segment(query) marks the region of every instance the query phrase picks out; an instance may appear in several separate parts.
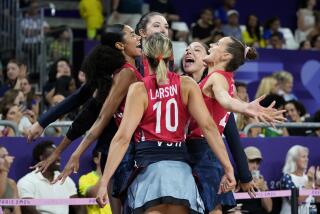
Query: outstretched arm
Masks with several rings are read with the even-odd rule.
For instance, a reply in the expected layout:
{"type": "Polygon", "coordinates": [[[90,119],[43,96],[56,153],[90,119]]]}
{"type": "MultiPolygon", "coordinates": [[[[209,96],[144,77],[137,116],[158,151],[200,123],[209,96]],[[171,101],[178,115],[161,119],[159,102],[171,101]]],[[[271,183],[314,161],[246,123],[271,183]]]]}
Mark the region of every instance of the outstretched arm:
{"type": "Polygon", "coordinates": [[[271,124],[284,121],[285,119],[282,114],[286,111],[282,110],[278,111],[275,109],[273,109],[275,102],[274,102],[267,108],[261,106],[259,101],[263,100],[265,96],[263,96],[249,103],[244,102],[234,98],[229,95],[228,90],[228,84],[224,76],[220,74],[216,73],[209,77],[208,83],[214,95],[214,97],[218,102],[224,108],[228,111],[242,113],[252,117],[256,117],[260,121],[267,123],[271,123],[271,124]]]}
{"type": "Polygon", "coordinates": [[[76,118],[73,122],[71,126],[70,126],[66,135],[54,151],[49,157],[42,161],[31,167],[31,169],[37,169],[37,173],[41,171],[43,174],[51,164],[58,159],[62,152],[76,139],[81,136],[89,129],[96,119],[101,108],[100,107],[97,103],[95,99],[96,98],[91,98],[87,103],[82,111],[78,114],[76,118]]]}
{"type": "Polygon", "coordinates": [[[28,137],[28,142],[32,142],[32,140],[40,136],[42,133],[45,127],[49,126],[48,125],[56,120],[63,115],[69,112],[83,104],[84,102],[92,96],[93,92],[92,88],[89,85],[85,84],[80,88],[73,93],[60,103],[54,107],[50,108],[47,112],[43,114],[39,117],[38,122],[34,123],[30,129],[29,128],[27,139],[28,137]]]}
{"type": "Polygon", "coordinates": [[[124,69],[118,73],[113,77],[113,81],[112,86],[108,95],[103,105],[99,115],[97,119],[77,148],[72,154],[64,169],[61,173],[53,182],[54,183],[61,180],[62,184],[68,175],[69,176],[73,172],[77,172],[79,167],[79,160],[84,151],[93,143],[95,142],[110,121],[116,111],[119,107],[123,99],[127,94],[130,84],[136,81],[136,77],[132,71],[128,69],[124,69]]]}
{"type": "Polygon", "coordinates": [[[119,128],[111,143],[106,164],[103,175],[101,179],[100,185],[97,197],[97,202],[100,207],[104,207],[107,201],[107,186],[113,174],[123,158],[128,147],[132,136],[142,118],[144,112],[147,106],[147,93],[143,83],[135,83],[130,87],[127,98],[126,102],[126,106],[123,118],[119,128]]]}

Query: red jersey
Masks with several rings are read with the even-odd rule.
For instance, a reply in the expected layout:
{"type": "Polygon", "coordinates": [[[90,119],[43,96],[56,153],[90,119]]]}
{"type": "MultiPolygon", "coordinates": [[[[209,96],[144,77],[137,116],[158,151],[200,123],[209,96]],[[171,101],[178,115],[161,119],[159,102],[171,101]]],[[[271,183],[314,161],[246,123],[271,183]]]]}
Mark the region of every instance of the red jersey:
{"type": "MultiPolygon", "coordinates": [[[[230,113],[231,112],[228,112],[219,104],[217,100],[207,96],[202,92],[203,97],[206,105],[209,112],[216,124],[219,130],[220,134],[222,134],[227,123],[230,113]]],[[[199,83],[199,86],[201,90],[202,91],[205,84],[209,78],[213,73],[218,73],[224,76],[228,83],[229,88],[228,92],[230,96],[234,96],[234,85],[233,72],[229,72],[218,70],[216,71],[215,71],[210,74],[199,83]]],[[[196,138],[203,137],[202,131],[201,130],[195,120],[192,119],[189,128],[190,133],[187,138],[196,138]]]]}
{"type": "Polygon", "coordinates": [[[172,72],[168,72],[167,76],[169,83],[164,85],[158,85],[156,81],[156,76],[152,75],[148,76],[143,79],[146,89],[148,93],[148,106],[144,113],[143,117],[139,125],[137,130],[140,134],[140,138],[138,141],[154,140],[158,141],[171,142],[180,142],[185,140],[186,129],[189,118],[187,106],[183,104],[181,96],[181,89],[180,76],[172,72]]]}
{"type": "MultiPolygon", "coordinates": [[[[118,126],[119,126],[123,116],[125,106],[126,96],[125,96],[122,101],[120,105],[114,115],[115,121],[118,126]]],[[[135,67],[128,63],[126,63],[118,70],[120,71],[125,68],[129,68],[135,75],[138,81],[142,81],[143,77],[142,76],[135,67]]]]}

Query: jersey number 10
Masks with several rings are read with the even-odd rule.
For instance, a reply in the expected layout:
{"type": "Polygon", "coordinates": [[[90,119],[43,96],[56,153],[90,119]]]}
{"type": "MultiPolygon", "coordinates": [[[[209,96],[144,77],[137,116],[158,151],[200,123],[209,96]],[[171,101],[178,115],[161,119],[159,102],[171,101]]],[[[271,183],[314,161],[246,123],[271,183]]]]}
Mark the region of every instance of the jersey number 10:
{"type": "MultiPolygon", "coordinates": [[[[176,101],[173,97],[166,102],[165,117],[165,119],[166,129],[171,132],[175,132],[177,130],[178,124],[178,106],[176,101]],[[174,125],[172,125],[171,120],[171,108],[173,104],[174,112],[174,125]]],[[[153,110],[156,110],[156,128],[155,132],[158,133],[162,132],[161,131],[161,125],[160,125],[162,110],[161,112],[162,101],[157,101],[153,106],[153,110]]]]}

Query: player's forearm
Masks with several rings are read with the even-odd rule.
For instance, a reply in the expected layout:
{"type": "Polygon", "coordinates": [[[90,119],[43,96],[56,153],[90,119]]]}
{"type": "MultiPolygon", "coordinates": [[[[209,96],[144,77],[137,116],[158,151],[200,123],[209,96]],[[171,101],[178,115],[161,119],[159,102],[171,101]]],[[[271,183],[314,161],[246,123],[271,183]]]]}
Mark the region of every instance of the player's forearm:
{"type": "Polygon", "coordinates": [[[106,164],[103,175],[101,179],[101,183],[106,186],[107,186],[112,176],[122,160],[129,146],[130,140],[130,138],[128,138],[122,135],[116,134],[114,138],[111,143],[108,155],[107,163],[106,164]]]}
{"type": "Polygon", "coordinates": [[[232,98],[227,92],[223,91],[217,91],[219,92],[215,92],[215,97],[216,99],[222,107],[228,111],[240,113],[244,113],[245,112],[247,107],[248,107],[248,103],[246,103],[237,99],[232,98]]]}

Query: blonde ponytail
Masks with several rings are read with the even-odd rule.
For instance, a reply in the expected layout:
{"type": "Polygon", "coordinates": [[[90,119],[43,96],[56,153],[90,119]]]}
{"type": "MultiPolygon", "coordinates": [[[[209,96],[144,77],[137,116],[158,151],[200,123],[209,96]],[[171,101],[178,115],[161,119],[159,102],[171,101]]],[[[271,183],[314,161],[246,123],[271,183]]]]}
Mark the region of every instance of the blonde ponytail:
{"type": "Polygon", "coordinates": [[[155,70],[157,83],[165,83],[167,79],[167,69],[168,71],[167,64],[168,60],[172,57],[172,44],[169,38],[164,35],[165,34],[160,33],[156,33],[147,38],[143,45],[144,53],[147,57],[149,62],[150,67],[155,70]]]}
{"type": "Polygon", "coordinates": [[[160,59],[158,64],[156,68],[156,75],[157,83],[164,83],[167,79],[167,67],[164,60],[162,59],[160,59]]]}

